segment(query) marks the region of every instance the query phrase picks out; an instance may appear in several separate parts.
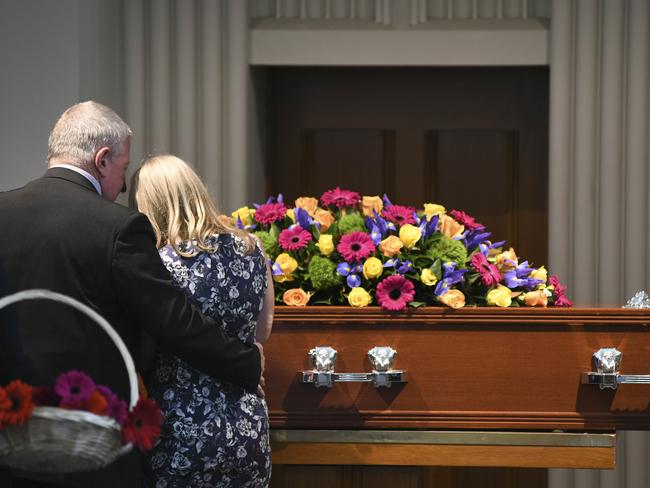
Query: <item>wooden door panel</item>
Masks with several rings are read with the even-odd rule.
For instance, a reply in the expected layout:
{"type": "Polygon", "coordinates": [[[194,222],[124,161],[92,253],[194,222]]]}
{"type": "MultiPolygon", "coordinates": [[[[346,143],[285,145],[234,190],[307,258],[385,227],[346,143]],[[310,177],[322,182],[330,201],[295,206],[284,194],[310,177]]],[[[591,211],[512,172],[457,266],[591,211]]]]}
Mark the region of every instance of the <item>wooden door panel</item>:
{"type": "Polygon", "coordinates": [[[462,210],[474,216],[493,233],[493,240],[506,240],[518,249],[517,219],[519,199],[517,194],[518,172],[517,142],[518,138],[517,132],[508,130],[460,130],[434,130],[426,132],[429,148],[425,162],[428,185],[427,193],[432,195],[433,200],[444,204],[448,211],[452,209],[462,210]]]}
{"type": "Polygon", "coordinates": [[[378,188],[386,188],[388,192],[394,189],[395,137],[394,131],[353,129],[355,130],[344,130],[314,129],[303,132],[301,139],[304,164],[300,164],[301,186],[306,194],[319,196],[325,191],[340,185],[343,178],[348,188],[353,188],[363,194],[374,194],[378,188]]]}
{"type": "Polygon", "coordinates": [[[270,193],[283,193],[288,201],[307,194],[319,196],[321,191],[337,185],[367,194],[388,194],[395,203],[420,206],[425,202],[435,200],[448,207],[467,211],[492,231],[494,240],[507,239],[520,255],[537,265],[547,262],[548,96],[548,67],[442,68],[335,68],[283,67],[271,69],[272,135],[268,188],[270,193]]]}

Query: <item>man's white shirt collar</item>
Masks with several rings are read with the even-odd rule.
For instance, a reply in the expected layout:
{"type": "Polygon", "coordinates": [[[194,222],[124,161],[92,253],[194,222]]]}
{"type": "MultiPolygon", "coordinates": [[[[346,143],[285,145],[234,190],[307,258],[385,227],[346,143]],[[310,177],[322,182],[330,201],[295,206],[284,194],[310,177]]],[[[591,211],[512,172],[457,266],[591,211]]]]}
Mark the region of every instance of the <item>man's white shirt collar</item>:
{"type": "Polygon", "coordinates": [[[78,173],[85,177],[93,186],[96,190],[99,195],[102,195],[101,187],[97,179],[92,175],[88,172],[78,167],[72,165],[66,164],[55,164],[48,166],[51,168],[57,167],[61,167],[69,169],[78,173]]]}

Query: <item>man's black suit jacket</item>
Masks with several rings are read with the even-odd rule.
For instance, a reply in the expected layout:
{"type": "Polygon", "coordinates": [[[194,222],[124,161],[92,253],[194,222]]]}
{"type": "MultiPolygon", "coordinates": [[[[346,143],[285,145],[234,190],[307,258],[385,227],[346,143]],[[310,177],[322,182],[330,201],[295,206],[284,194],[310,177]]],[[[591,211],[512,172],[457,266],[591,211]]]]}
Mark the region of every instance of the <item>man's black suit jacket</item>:
{"type": "MultiPolygon", "coordinates": [[[[48,170],[44,176],[19,189],[0,194],[0,259],[10,291],[34,288],[45,288],[71,296],[94,308],[114,327],[137,360],[143,331],[152,337],[160,347],[177,355],[207,374],[242,386],[251,391],[255,391],[260,375],[260,361],[258,349],[227,337],[221,328],[189,304],[183,292],[175,289],[155,247],[155,238],[149,221],[143,214],[101,198],[83,176],[68,169],[55,167],[48,170]]],[[[38,374],[44,374],[39,366],[49,360],[55,368],[75,367],[85,369],[126,396],[125,374],[116,352],[100,329],[72,308],[52,303],[27,302],[17,310],[27,352],[35,343],[39,357],[33,358],[38,374]],[[77,367],[72,362],[76,355],[83,360],[77,367]]]]}
{"type": "MultiPolygon", "coordinates": [[[[175,354],[207,374],[254,391],[260,378],[260,357],[257,348],[227,337],[221,328],[189,304],[183,292],[175,289],[155,247],[155,238],[149,221],[143,214],[103,199],[83,176],[66,168],[51,168],[40,178],[19,189],[0,194],[0,265],[4,270],[7,292],[13,292],[34,288],[45,288],[73,297],[93,308],[113,326],[138,362],[143,337],[151,337],[160,348],[175,354]]],[[[73,368],[87,371],[98,383],[110,386],[121,398],[128,399],[128,386],[123,362],[105,333],[89,319],[70,307],[52,302],[38,300],[20,303],[11,314],[19,323],[22,346],[29,357],[34,374],[29,380],[36,384],[50,384],[59,373],[73,368]]],[[[102,478],[110,484],[110,475],[102,478]]]]}

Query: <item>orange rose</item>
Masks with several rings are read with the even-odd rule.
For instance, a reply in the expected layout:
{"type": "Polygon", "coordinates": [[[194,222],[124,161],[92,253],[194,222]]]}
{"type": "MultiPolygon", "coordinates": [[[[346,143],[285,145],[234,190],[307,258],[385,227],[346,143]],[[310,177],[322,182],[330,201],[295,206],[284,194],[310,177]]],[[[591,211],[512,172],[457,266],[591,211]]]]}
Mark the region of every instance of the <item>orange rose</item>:
{"type": "Polygon", "coordinates": [[[384,256],[391,258],[400,252],[403,245],[402,241],[397,237],[392,235],[381,241],[378,247],[384,256]]]}
{"type": "Polygon", "coordinates": [[[548,299],[546,295],[543,290],[535,290],[537,291],[527,292],[524,297],[524,301],[527,306],[538,307],[547,307],[548,299]]]}
{"type": "Polygon", "coordinates": [[[458,309],[465,306],[465,297],[463,293],[459,290],[455,289],[451,289],[439,297],[439,300],[444,304],[454,309],[458,309]]]}
{"type": "Polygon", "coordinates": [[[286,305],[291,306],[306,306],[310,298],[309,294],[300,288],[294,288],[286,291],[283,295],[283,300],[286,305]]]}
{"type": "Polygon", "coordinates": [[[455,221],[453,218],[447,215],[440,215],[439,225],[441,233],[448,237],[452,239],[462,234],[464,230],[464,226],[455,221]]]}
{"type": "Polygon", "coordinates": [[[374,217],[373,210],[380,214],[383,207],[383,203],[382,199],[378,196],[363,196],[361,204],[362,210],[364,215],[370,217],[374,217]]]}
{"type": "Polygon", "coordinates": [[[331,212],[327,210],[321,209],[316,209],[314,216],[315,220],[320,224],[320,232],[326,232],[335,220],[331,212]]]}
{"type": "Polygon", "coordinates": [[[295,206],[303,209],[308,212],[309,215],[313,217],[317,209],[318,205],[318,199],[311,197],[301,197],[295,200],[295,206]]]}

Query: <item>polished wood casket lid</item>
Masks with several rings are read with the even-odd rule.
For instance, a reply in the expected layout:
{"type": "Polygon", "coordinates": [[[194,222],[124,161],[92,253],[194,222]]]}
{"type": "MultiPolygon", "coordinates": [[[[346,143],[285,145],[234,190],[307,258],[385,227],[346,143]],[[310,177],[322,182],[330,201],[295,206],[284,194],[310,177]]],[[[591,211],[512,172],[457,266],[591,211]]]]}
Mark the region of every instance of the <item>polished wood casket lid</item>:
{"type": "Polygon", "coordinates": [[[349,429],[405,428],[412,429],[485,429],[607,431],[618,429],[650,429],[650,385],[620,385],[614,390],[580,383],[582,374],[593,370],[592,355],[600,348],[615,347],[623,353],[620,372],[624,374],[650,374],[650,311],[634,309],[578,308],[469,308],[454,310],[448,308],[428,307],[397,313],[386,312],[377,307],[360,308],[325,306],[306,307],[276,307],[273,334],[265,345],[267,394],[271,426],[276,428],[349,429]],[[370,383],[336,383],[329,389],[299,382],[298,372],[313,369],[307,353],[312,347],[329,345],[338,351],[336,372],[365,372],[373,369],[366,355],[373,346],[390,346],[399,351],[394,368],[408,371],[407,383],[395,383],[389,388],[376,388],[370,383]]]}

